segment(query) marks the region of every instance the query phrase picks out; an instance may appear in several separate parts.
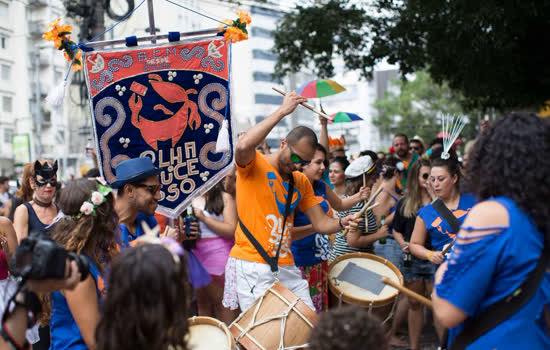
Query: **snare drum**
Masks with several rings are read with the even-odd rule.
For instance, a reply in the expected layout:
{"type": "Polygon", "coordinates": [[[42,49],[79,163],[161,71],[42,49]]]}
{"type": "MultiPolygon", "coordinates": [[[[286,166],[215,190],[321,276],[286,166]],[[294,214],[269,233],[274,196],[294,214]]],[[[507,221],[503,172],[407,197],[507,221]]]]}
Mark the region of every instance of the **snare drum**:
{"type": "Polygon", "coordinates": [[[317,320],[317,314],[291,291],[280,283],[276,281],[265,293],[262,297],[258,298],[250,308],[242,313],[229,327],[239,346],[248,350],[271,350],[291,348],[295,349],[306,348],[310,333],[317,320]]]}
{"type": "Polygon", "coordinates": [[[227,326],[222,322],[214,318],[201,316],[196,316],[188,319],[189,327],[189,331],[187,337],[187,348],[195,350],[234,350],[236,349],[234,340],[227,326]]]}
{"type": "Polygon", "coordinates": [[[381,278],[385,276],[397,283],[403,285],[404,281],[401,273],[397,267],[387,260],[376,255],[365,253],[351,253],[338,256],[329,266],[329,285],[331,301],[331,305],[340,307],[343,303],[360,305],[367,308],[373,313],[383,320],[390,314],[398,293],[396,289],[381,282],[381,278]]]}

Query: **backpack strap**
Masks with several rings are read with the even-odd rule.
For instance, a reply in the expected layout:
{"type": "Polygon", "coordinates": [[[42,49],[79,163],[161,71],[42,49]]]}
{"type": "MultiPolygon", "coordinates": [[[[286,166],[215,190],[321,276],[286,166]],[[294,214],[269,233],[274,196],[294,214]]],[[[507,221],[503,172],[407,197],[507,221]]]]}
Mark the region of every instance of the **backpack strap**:
{"type": "Polygon", "coordinates": [[[454,234],[458,233],[460,227],[460,223],[459,221],[455,216],[439,198],[436,198],[431,204],[438,213],[450,226],[454,234]]]}

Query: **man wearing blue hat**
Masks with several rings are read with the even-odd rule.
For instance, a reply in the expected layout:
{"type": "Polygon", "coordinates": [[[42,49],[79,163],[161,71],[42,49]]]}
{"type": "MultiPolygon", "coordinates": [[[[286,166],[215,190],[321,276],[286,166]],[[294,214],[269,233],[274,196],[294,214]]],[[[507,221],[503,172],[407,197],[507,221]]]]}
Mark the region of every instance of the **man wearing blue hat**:
{"type": "Polygon", "coordinates": [[[117,190],[117,196],[115,204],[115,209],[119,218],[119,223],[122,229],[121,238],[121,245],[124,246],[132,245],[131,242],[143,234],[142,222],[145,221],[150,228],[157,226],[157,221],[153,216],[158,205],[161,195],[160,191],[161,187],[158,174],[162,171],[155,167],[149,157],[140,157],[121,162],[115,169],[117,180],[110,185],[117,190]]]}

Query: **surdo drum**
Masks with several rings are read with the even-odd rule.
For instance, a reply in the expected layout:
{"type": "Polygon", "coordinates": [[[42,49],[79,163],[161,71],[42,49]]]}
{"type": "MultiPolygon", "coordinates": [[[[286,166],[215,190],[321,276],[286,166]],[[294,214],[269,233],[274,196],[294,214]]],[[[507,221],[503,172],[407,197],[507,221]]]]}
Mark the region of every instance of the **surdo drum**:
{"type": "Polygon", "coordinates": [[[317,314],[299,298],[281,283],[276,282],[268,289],[262,297],[258,298],[250,308],[242,313],[229,327],[239,346],[244,349],[249,350],[305,349],[311,331],[317,320],[317,314]]]}
{"type": "Polygon", "coordinates": [[[214,318],[201,316],[196,316],[188,319],[189,327],[187,338],[186,338],[189,349],[198,350],[234,350],[236,349],[234,340],[227,326],[222,322],[214,318]]]}
{"type": "Polygon", "coordinates": [[[330,291],[331,305],[339,307],[343,304],[350,304],[359,305],[366,308],[385,322],[390,318],[394,304],[398,294],[396,289],[382,282],[381,279],[384,275],[397,283],[403,285],[403,276],[397,267],[387,260],[376,255],[365,253],[351,253],[338,256],[329,266],[329,287],[330,291]]]}

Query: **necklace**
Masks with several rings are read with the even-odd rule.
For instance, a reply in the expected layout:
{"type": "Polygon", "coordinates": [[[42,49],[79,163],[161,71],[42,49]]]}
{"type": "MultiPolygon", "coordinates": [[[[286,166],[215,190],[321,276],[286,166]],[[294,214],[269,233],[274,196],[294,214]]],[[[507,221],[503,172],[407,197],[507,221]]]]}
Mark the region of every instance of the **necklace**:
{"type": "Polygon", "coordinates": [[[51,206],[52,202],[46,203],[39,200],[35,197],[34,196],[33,200],[37,205],[43,207],[47,208],[47,207],[51,206]]]}

